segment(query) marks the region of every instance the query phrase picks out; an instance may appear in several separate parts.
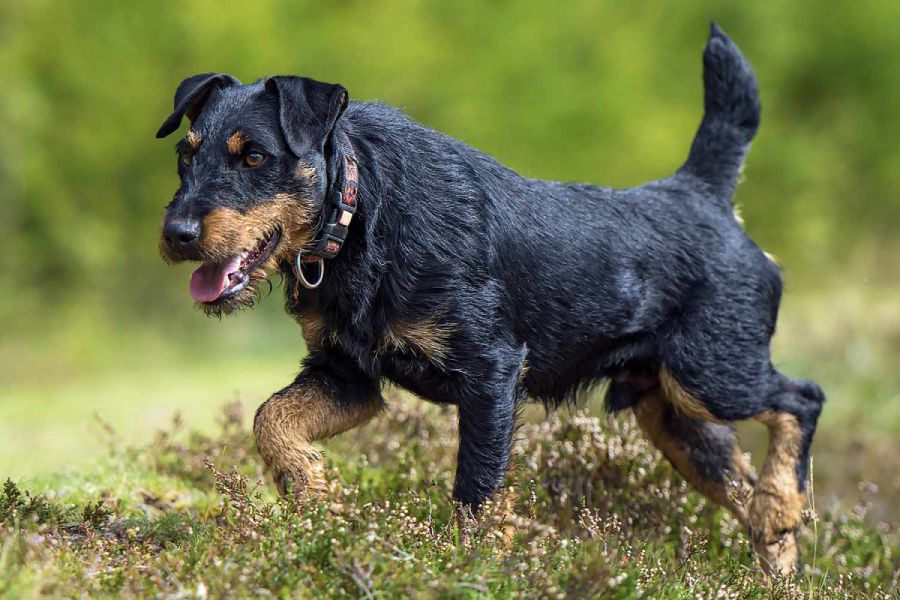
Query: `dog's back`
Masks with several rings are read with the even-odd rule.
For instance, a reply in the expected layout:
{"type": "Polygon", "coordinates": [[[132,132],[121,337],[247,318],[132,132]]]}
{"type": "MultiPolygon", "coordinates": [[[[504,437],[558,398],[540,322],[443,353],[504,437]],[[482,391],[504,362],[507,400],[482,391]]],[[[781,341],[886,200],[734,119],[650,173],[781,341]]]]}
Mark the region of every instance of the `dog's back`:
{"type": "Polygon", "coordinates": [[[402,212],[406,226],[384,228],[389,263],[419,268],[418,290],[402,294],[416,304],[432,304],[427,292],[458,286],[458,279],[478,272],[500,283],[514,333],[528,348],[529,371],[526,380],[531,395],[554,405],[587,385],[662,361],[660,341],[683,313],[699,310],[715,289],[730,288],[759,329],[760,340],[771,335],[780,294],[780,272],[748,238],[733,214],[731,199],[746,152],[759,124],[760,107],[754,75],[733,43],[715,25],[704,53],[705,114],[685,164],[671,177],[628,190],[526,179],[481,152],[413,122],[391,108],[376,104],[352,105],[347,114],[360,135],[403,150],[402,154],[361,161],[378,171],[376,197],[380,198],[386,213],[402,212]]]}

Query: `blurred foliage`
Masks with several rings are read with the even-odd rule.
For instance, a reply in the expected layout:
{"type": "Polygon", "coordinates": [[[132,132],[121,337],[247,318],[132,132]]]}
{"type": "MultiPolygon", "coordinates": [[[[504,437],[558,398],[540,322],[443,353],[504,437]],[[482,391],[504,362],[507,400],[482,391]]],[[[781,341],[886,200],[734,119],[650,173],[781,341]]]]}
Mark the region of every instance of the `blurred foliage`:
{"type": "Polygon", "coordinates": [[[344,84],[356,99],[379,99],[404,108],[413,118],[489,152],[525,175],[624,186],[667,175],[683,161],[701,112],[700,52],[712,17],[739,43],[758,71],[765,116],[738,198],[753,237],[783,259],[801,286],[861,264],[866,276],[889,278],[899,271],[895,254],[889,252],[900,217],[900,110],[900,3],[851,1],[726,3],[700,1],[635,3],[589,0],[549,3],[530,0],[478,2],[295,2],[267,0],[235,4],[209,1],[142,3],[1,0],[0,5],[0,73],[5,84],[0,99],[0,287],[0,315],[7,332],[33,332],[50,312],[88,330],[103,323],[170,322],[189,315],[185,271],[166,268],[157,256],[156,241],[162,209],[177,186],[171,140],[155,141],[153,132],[169,111],[175,86],[185,76],[204,71],[227,71],[246,81],[273,73],[297,73],[344,84]]]}

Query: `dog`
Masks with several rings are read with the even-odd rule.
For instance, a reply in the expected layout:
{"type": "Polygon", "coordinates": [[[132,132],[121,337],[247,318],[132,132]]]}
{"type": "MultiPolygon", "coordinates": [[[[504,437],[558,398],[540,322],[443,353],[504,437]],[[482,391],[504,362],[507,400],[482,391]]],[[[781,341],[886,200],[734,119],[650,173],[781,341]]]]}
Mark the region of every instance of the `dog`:
{"type": "Polygon", "coordinates": [[[301,77],[273,76],[245,85],[225,73],[187,77],[176,89],[173,111],[156,133],[161,138],[175,132],[186,115],[192,124],[177,148],[180,185],[165,213],[160,249],[167,262],[200,261],[190,280],[190,294],[204,312],[219,316],[253,304],[271,272],[283,275],[287,310],[301,325],[308,351],[297,379],[259,406],[253,427],[258,450],[281,493],[320,495],[328,491],[321,454],[310,444],[363,424],[384,409],[380,381],[388,380],[432,402],[458,406],[459,444],[453,499],[473,512],[503,484],[518,410],[528,398],[556,408],[604,382],[609,411],[632,410],[643,432],[697,490],[731,511],[746,528],[766,573],[788,573],[795,569],[809,450],[825,395],[815,383],[785,376],[774,368],[769,353],[782,291],[781,268],[747,236],[731,202],[744,161],[761,119],[755,74],[732,41],[714,23],[703,54],[704,114],[685,163],[671,176],[629,190],[527,179],[466,144],[418,124],[384,103],[349,102],[346,88],[301,77]],[[758,477],[739,447],[732,422],[755,418],[770,430],[769,451],[758,477]]]}

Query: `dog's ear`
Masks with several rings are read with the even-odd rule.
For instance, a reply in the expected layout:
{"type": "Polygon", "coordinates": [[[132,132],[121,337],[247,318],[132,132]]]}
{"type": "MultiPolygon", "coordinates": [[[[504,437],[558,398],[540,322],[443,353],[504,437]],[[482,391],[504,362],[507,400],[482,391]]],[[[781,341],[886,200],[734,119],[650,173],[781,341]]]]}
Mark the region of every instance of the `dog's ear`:
{"type": "Polygon", "coordinates": [[[174,100],[174,111],[164,122],[156,134],[156,138],[163,138],[175,131],[180,125],[183,116],[187,116],[190,121],[194,121],[207,101],[213,89],[224,88],[234,85],[240,85],[240,81],[229,75],[225,74],[205,73],[186,78],[177,87],[174,100]]]}
{"type": "Polygon", "coordinates": [[[348,104],[348,91],[340,85],[325,83],[302,77],[288,76],[276,76],[268,79],[265,85],[266,89],[278,98],[280,125],[285,139],[292,153],[299,157],[315,147],[321,150],[328,135],[348,104]]]}

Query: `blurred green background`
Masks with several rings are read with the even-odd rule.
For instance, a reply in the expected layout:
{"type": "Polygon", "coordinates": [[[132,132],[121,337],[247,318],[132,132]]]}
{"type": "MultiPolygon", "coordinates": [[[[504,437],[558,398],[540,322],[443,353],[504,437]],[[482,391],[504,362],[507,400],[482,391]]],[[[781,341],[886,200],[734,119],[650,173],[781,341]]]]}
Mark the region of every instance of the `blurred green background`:
{"type": "Polygon", "coordinates": [[[712,17],[736,40],[757,71],[764,106],[762,126],[737,196],[752,237],[786,264],[787,291],[775,355],[786,372],[820,379],[829,397],[816,447],[817,481],[829,497],[845,498],[864,477],[896,493],[900,421],[900,239],[900,4],[896,0],[744,3],[575,1],[549,3],[530,0],[475,2],[152,2],[0,0],[0,298],[0,475],[34,477],[83,463],[99,450],[92,415],[98,413],[129,438],[146,437],[176,409],[203,427],[216,412],[212,407],[238,396],[250,409],[293,376],[304,348],[298,327],[281,311],[280,289],[254,311],[219,323],[194,310],[187,291],[190,266],[167,268],[158,257],[156,241],[162,210],[176,188],[174,139],[154,140],[153,133],[169,111],[176,83],[197,72],[226,71],[247,82],[268,74],[295,73],[344,84],[355,99],[380,99],[403,108],[415,119],[481,148],[527,176],[627,186],[669,174],[684,160],[701,112],[700,54],[712,17]]]}

